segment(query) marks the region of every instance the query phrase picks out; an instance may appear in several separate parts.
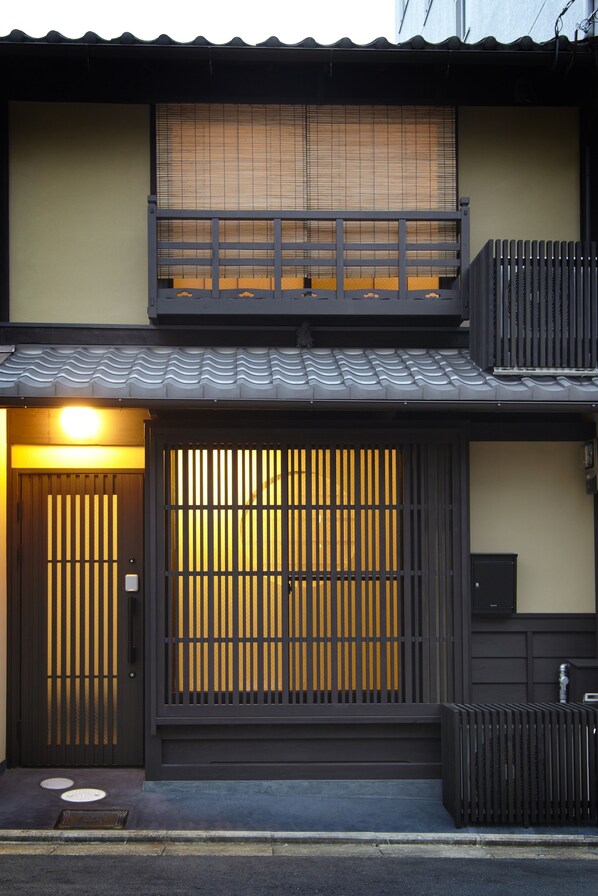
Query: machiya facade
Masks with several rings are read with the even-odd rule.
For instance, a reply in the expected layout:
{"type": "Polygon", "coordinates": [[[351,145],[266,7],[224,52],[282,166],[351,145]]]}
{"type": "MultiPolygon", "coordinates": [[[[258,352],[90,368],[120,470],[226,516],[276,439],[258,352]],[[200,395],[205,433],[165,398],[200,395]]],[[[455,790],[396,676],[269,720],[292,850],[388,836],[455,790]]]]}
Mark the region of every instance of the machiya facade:
{"type": "Polygon", "coordinates": [[[459,702],[558,702],[560,663],[596,659],[596,537],[593,457],[598,407],[597,184],[591,52],[562,42],[555,67],[553,46],[447,48],[389,44],[286,47],[273,40],[259,47],[98,39],[31,38],[16,33],[0,40],[2,99],[2,330],[0,354],[3,621],[0,630],[0,745],[8,766],[143,766],[148,779],[440,777],[440,707],[459,702]],[[62,411],[70,406],[79,425],[92,408],[91,429],[66,432],[62,411]]]}

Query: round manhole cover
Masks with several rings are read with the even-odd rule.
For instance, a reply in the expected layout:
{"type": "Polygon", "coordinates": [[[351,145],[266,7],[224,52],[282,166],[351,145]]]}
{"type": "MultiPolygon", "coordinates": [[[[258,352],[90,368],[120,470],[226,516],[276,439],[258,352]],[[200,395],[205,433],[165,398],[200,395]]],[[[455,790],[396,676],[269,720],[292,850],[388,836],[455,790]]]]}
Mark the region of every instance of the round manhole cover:
{"type": "Polygon", "coordinates": [[[66,801],[78,803],[85,802],[92,802],[102,799],[106,796],[106,792],[102,790],[93,788],[79,788],[77,789],[69,790],[61,794],[61,798],[66,801]]]}
{"type": "Polygon", "coordinates": [[[40,785],[43,789],[58,790],[65,790],[72,787],[74,783],[74,781],[68,778],[58,777],[51,777],[43,780],[40,785]]]}

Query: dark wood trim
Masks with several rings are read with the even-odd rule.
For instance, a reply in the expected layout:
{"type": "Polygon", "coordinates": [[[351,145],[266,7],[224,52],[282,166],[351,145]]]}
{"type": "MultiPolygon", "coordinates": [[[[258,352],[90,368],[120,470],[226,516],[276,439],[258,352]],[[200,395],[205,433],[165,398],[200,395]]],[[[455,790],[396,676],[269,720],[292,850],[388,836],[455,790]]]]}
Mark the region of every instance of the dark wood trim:
{"type": "MultiPolygon", "coordinates": [[[[7,323],[0,326],[0,344],[125,345],[190,346],[262,346],[266,344],[272,347],[297,346],[299,328],[305,317],[292,321],[265,320],[258,325],[250,317],[224,323],[216,321],[209,324],[194,325],[96,326],[7,323]]],[[[393,326],[391,322],[380,320],[379,325],[344,326],[342,322],[335,325],[325,322],[311,324],[310,329],[314,346],[339,347],[389,347],[420,348],[424,344],[430,348],[468,348],[468,329],[459,327],[427,326],[393,326]]]]}
{"type": "Polygon", "coordinates": [[[581,415],[567,414],[536,414],[531,418],[516,414],[491,415],[482,413],[470,420],[468,434],[471,441],[584,441],[592,438],[595,432],[595,424],[581,415]]]}
{"type": "Polygon", "coordinates": [[[149,135],[150,157],[150,173],[149,194],[154,196],[157,192],[157,175],[156,152],[156,106],[153,102],[149,107],[149,135]]]}
{"type": "Polygon", "coordinates": [[[594,613],[575,614],[544,613],[540,614],[516,614],[510,617],[490,617],[472,616],[472,698],[474,702],[495,703],[554,702],[558,700],[558,675],[560,663],[570,659],[592,659],[595,651],[596,618],[594,613]]]}
{"type": "Polygon", "coordinates": [[[594,494],[594,553],[595,575],[595,606],[596,610],[595,614],[596,620],[596,657],[598,657],[598,494],[594,494]]]}
{"type": "Polygon", "coordinates": [[[155,421],[149,420],[145,426],[145,450],[146,464],[144,505],[145,509],[144,556],[144,580],[146,584],[145,598],[146,608],[144,623],[145,663],[144,685],[145,693],[144,713],[145,719],[145,755],[146,769],[151,763],[156,751],[151,747],[156,741],[157,730],[153,717],[153,709],[157,704],[157,685],[154,670],[159,648],[157,630],[158,581],[156,574],[156,559],[160,542],[164,543],[164,522],[158,511],[158,479],[156,466],[152,461],[153,427],[155,421]]]}
{"type": "Polygon", "coordinates": [[[508,617],[492,618],[477,616],[473,617],[473,630],[477,632],[494,631],[498,625],[504,630],[520,632],[528,631],[532,622],[535,631],[554,631],[556,625],[562,632],[577,631],[580,626],[585,627],[588,623],[596,621],[593,613],[518,613],[508,617]]]}
{"type": "Polygon", "coordinates": [[[455,585],[454,593],[456,597],[461,593],[459,625],[455,624],[455,632],[460,634],[463,643],[456,645],[456,656],[461,649],[462,665],[462,679],[461,684],[462,702],[468,702],[471,698],[471,645],[472,641],[471,612],[471,583],[470,540],[470,485],[469,442],[464,436],[461,441],[461,456],[458,473],[459,479],[459,493],[460,505],[458,513],[460,517],[461,583],[455,585]]]}
{"type": "Polygon", "coordinates": [[[527,51],[517,48],[461,48],[461,43],[428,48],[408,45],[348,46],[227,46],[126,43],[78,42],[52,43],[42,39],[19,42],[4,41],[0,61],[0,83],[3,94],[12,100],[44,100],[147,103],[159,101],[196,102],[352,102],[487,105],[523,105],[533,99],[538,106],[590,104],[592,94],[594,61],[592,41],[561,44],[556,68],[554,48],[533,46],[527,51]],[[332,78],[330,74],[331,58],[335,58],[332,78]]]}
{"type": "Polygon", "coordinates": [[[20,745],[21,667],[21,615],[20,586],[20,567],[17,548],[20,540],[20,517],[18,503],[18,471],[10,470],[7,480],[7,518],[10,522],[7,535],[7,563],[8,585],[7,626],[8,637],[7,643],[7,761],[10,768],[20,764],[20,745]]]}
{"type": "Polygon", "coordinates": [[[580,136],[580,233],[583,241],[598,241],[598,137],[596,133],[596,127],[598,120],[598,97],[594,88],[594,97],[591,104],[580,114],[579,132],[580,136]]]}
{"type": "Polygon", "coordinates": [[[8,321],[10,316],[9,290],[10,286],[9,271],[9,107],[7,102],[0,102],[0,321],[8,321]]]}
{"type": "Polygon", "coordinates": [[[167,726],[159,728],[156,735],[148,738],[146,749],[146,780],[209,780],[376,779],[427,779],[440,777],[440,707],[434,707],[434,713],[423,719],[404,722],[398,719],[391,722],[362,725],[349,724],[281,725],[207,725],[199,729],[195,726],[167,726]]]}

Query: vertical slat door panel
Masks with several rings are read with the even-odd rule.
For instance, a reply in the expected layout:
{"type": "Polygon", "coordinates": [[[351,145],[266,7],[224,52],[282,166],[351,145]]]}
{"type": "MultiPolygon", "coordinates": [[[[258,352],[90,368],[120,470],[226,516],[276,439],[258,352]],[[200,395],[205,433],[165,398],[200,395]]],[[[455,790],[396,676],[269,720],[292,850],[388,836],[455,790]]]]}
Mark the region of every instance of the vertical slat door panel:
{"type": "Polygon", "coordinates": [[[141,601],[141,594],[127,595],[124,591],[125,572],[140,572],[142,565],[141,498],[143,477],[132,474],[63,472],[19,474],[19,497],[21,504],[21,571],[20,584],[21,612],[21,693],[20,700],[21,750],[20,760],[23,765],[59,766],[140,764],[142,760],[142,678],[139,652],[141,647],[141,605],[129,616],[128,600],[141,601]],[[137,664],[129,664],[129,638],[138,651],[137,664]],[[137,628],[129,632],[130,620],[137,628]]]}
{"type": "Polygon", "coordinates": [[[457,462],[454,444],[327,444],[316,440],[303,444],[242,445],[231,443],[166,445],[164,463],[165,587],[164,676],[161,705],[168,708],[202,706],[239,708],[260,705],[295,707],[431,702],[454,698],[455,595],[453,595],[454,527],[453,465],[457,462]],[[202,595],[202,611],[198,612],[191,595],[202,595]]]}

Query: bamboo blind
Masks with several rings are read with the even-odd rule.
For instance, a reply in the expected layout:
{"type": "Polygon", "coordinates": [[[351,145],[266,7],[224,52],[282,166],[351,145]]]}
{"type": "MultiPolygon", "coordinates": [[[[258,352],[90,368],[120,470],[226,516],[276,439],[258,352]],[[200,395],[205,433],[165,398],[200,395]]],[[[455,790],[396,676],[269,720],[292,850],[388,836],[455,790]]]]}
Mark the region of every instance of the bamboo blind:
{"type": "MultiPolygon", "coordinates": [[[[395,210],[454,210],[456,200],[455,114],[452,107],[301,105],[166,104],[157,108],[157,186],[158,206],[169,209],[390,211],[395,210]]],[[[391,223],[354,222],[346,226],[348,242],[398,243],[398,226],[391,223]]],[[[273,235],[270,222],[229,222],[221,228],[221,239],[236,242],[271,242],[273,235]]],[[[295,242],[334,241],[334,223],[284,223],[282,239],[295,242]]],[[[163,238],[191,242],[209,242],[209,223],[170,222],[161,224],[163,238]]],[[[409,241],[449,241],[454,239],[454,224],[411,223],[408,228],[409,241]]],[[[346,257],[356,263],[348,268],[349,277],[371,276],[372,271],[359,268],[360,251],[352,251],[346,257]]],[[[228,267],[227,276],[268,276],[272,271],[258,266],[241,271],[228,267]]],[[[396,277],[396,269],[388,264],[388,253],[380,253],[377,277],[396,277]]],[[[319,268],[320,286],[336,274],[332,262],[330,268],[319,268]]],[[[283,272],[287,277],[302,273],[291,267],[283,272]]],[[[412,267],[412,275],[425,275],[431,272],[412,267]]],[[[187,269],[185,276],[199,276],[200,272],[187,269]]],[[[448,273],[437,269],[434,274],[448,273]]]]}
{"type": "Polygon", "coordinates": [[[454,108],[442,107],[251,105],[213,104],[186,105],[170,104],[157,107],[157,191],[159,207],[187,209],[256,209],[427,210],[453,210],[456,198],[455,121],[454,108]]]}

